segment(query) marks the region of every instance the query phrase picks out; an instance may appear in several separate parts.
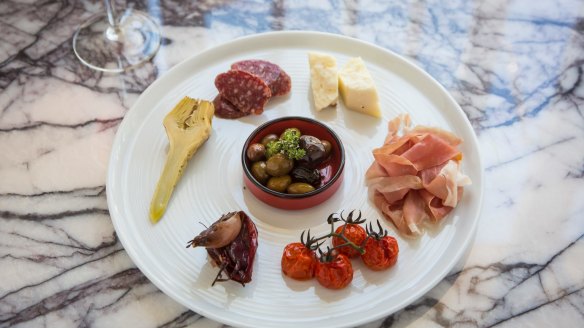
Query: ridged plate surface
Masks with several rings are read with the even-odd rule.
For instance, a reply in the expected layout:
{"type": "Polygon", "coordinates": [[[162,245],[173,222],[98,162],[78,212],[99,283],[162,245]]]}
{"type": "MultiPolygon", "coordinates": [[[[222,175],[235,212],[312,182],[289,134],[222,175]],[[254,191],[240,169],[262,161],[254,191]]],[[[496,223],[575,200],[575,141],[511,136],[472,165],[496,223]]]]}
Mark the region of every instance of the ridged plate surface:
{"type": "MultiPolygon", "coordinates": [[[[126,250],[136,264],[153,283],[172,298],[204,316],[235,326],[322,327],[354,326],[391,314],[420,297],[441,280],[460,258],[471,241],[477,224],[482,196],[482,169],[476,137],[465,115],[449,94],[427,74],[401,57],[376,46],[341,36],[310,32],[278,32],[242,38],[205,51],[179,64],[150,86],[140,97],[121,124],[114,143],[109,166],[107,186],[108,205],[115,228],[126,250]],[[414,123],[440,126],[454,132],[465,140],[462,149],[464,154],[463,169],[474,182],[466,188],[463,201],[442,225],[414,242],[398,238],[401,251],[397,265],[389,271],[374,272],[365,268],[360,261],[353,261],[355,271],[353,283],[342,291],[333,291],[322,288],[316,281],[296,282],[283,276],[280,269],[280,259],[284,245],[297,240],[302,230],[310,228],[313,233],[327,232],[325,221],[329,213],[359,208],[368,219],[382,218],[367,197],[364,173],[373,160],[371,150],[381,145],[387,133],[387,122],[399,113],[410,113],[414,123]],[[346,150],[345,180],[337,193],[322,205],[304,211],[282,211],[263,204],[243,188],[240,154],[245,139],[257,126],[271,119],[292,115],[316,118],[328,125],[341,137],[346,150]],[[211,100],[217,94],[213,82],[216,75],[227,70],[233,61],[252,58],[269,60],[283,67],[293,79],[291,95],[270,100],[264,114],[235,120],[214,119],[211,137],[191,160],[175,190],[164,218],[155,226],[148,219],[149,203],[164,163],[167,141],[162,122],[163,118],[184,95],[211,100]],[[340,66],[356,55],[363,58],[377,85],[384,117],[379,119],[348,111],[341,106],[316,113],[311,105],[307,52],[313,50],[335,55],[340,66]],[[199,222],[209,225],[224,213],[242,209],[252,217],[259,231],[259,246],[254,269],[253,281],[244,288],[232,282],[210,286],[217,270],[208,263],[204,249],[186,249],[185,244],[204,228],[199,222]]],[[[396,235],[391,224],[382,221],[392,234],[396,235]]]]}

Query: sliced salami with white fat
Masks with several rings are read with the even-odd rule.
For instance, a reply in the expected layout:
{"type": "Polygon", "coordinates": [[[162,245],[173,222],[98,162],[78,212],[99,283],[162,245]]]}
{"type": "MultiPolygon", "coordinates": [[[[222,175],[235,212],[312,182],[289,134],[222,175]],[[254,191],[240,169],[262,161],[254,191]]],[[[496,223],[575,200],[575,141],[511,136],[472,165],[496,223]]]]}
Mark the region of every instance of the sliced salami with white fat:
{"type": "Polygon", "coordinates": [[[247,114],[251,113],[256,114],[261,114],[266,103],[272,95],[271,91],[267,84],[258,76],[245,71],[233,69],[229,71],[218,75],[215,80],[215,85],[221,96],[227,100],[241,112],[247,114]]]}
{"type": "Polygon", "coordinates": [[[245,71],[258,76],[269,86],[272,94],[272,96],[281,96],[289,93],[291,89],[291,80],[288,74],[276,64],[267,61],[254,59],[252,60],[244,60],[236,62],[231,65],[231,68],[237,70],[245,71]]]}

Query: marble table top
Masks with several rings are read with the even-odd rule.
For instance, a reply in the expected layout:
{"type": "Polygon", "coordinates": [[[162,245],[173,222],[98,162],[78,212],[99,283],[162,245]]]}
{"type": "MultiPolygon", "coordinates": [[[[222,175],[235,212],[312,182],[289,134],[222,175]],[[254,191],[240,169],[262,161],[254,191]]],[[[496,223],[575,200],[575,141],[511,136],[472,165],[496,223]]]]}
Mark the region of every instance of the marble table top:
{"type": "Polygon", "coordinates": [[[177,63],[205,49],[241,36],[277,30],[314,30],[347,35],[373,43],[401,54],[428,72],[451,93],[467,115],[478,136],[485,167],[485,198],[477,233],[469,253],[447,277],[423,297],[397,313],[370,323],[366,327],[421,327],[444,326],[477,327],[538,326],[581,327],[584,312],[584,3],[576,0],[402,1],[240,1],[218,0],[186,1],[128,1],[129,5],[153,15],[162,26],[163,44],[153,62],[123,75],[105,75],[84,67],[74,56],[70,42],[77,26],[104,8],[101,1],[8,0],[0,2],[0,327],[218,327],[222,325],[186,309],[161,292],[137,269],[120,244],[109,217],[105,191],[108,158],[118,125],[143,90],[177,63]]]}

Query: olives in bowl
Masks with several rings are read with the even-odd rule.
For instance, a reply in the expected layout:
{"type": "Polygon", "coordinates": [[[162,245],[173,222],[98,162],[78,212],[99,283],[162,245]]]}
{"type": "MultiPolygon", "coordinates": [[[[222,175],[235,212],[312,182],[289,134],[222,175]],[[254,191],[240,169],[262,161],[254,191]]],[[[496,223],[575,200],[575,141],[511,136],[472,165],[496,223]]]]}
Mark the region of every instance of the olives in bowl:
{"type": "Polygon", "coordinates": [[[279,208],[292,210],[308,208],[319,204],[331,197],[340,186],[342,181],[344,165],[344,151],[341,141],[335,133],[324,124],[312,119],[301,117],[284,117],[266,123],[257,128],[248,138],[242,150],[242,163],[244,171],[244,182],[246,187],[255,197],[269,205],[279,208]]]}

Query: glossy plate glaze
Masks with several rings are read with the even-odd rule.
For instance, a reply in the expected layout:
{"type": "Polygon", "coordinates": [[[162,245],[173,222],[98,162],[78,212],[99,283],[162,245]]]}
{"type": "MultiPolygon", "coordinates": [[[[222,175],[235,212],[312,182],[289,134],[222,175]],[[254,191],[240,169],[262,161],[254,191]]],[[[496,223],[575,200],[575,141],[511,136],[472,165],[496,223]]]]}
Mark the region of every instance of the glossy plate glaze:
{"type": "MultiPolygon", "coordinates": [[[[109,165],[107,195],[111,217],[117,233],[127,252],[143,273],[166,294],[194,311],[212,319],[234,326],[323,327],[355,326],[389,315],[416,300],[439,282],[461,258],[473,238],[481,205],[483,172],[476,137],[465,115],[449,94],[426,73],[398,55],[373,45],[342,36],[310,32],[277,32],[242,38],[205,51],[179,64],[154,83],[142,94],[121,124],[114,143],[109,165]],[[439,126],[452,131],[465,140],[461,148],[464,154],[462,169],[474,182],[465,190],[464,199],[443,224],[414,242],[399,238],[400,255],[397,265],[389,271],[374,272],[367,269],[358,261],[353,261],[355,271],[353,283],[347,288],[339,291],[326,290],[315,281],[299,282],[281,275],[280,262],[283,246],[297,240],[302,230],[310,228],[313,234],[327,231],[326,218],[330,213],[342,210],[360,209],[366,218],[377,219],[381,216],[368,199],[363,175],[373,160],[371,150],[382,144],[387,132],[387,122],[398,114],[408,112],[414,123],[439,126]],[[339,190],[327,201],[315,207],[299,211],[288,211],[276,209],[259,201],[244,188],[240,153],[247,136],[262,123],[282,116],[306,116],[322,121],[332,128],[343,141],[346,154],[344,181],[339,190]],[[232,62],[249,58],[270,60],[284,68],[292,78],[292,93],[288,96],[271,99],[262,115],[233,120],[214,118],[212,135],[191,160],[175,190],[165,216],[156,226],[148,220],[149,203],[164,163],[167,141],[162,123],[163,118],[184,95],[211,100],[217,94],[213,82],[216,75],[227,70],[232,62]],[[348,111],[342,106],[317,112],[311,107],[307,51],[321,51],[335,56],[341,66],[351,57],[362,56],[378,87],[383,116],[379,119],[348,111]],[[259,246],[254,269],[253,281],[244,288],[232,281],[210,287],[218,269],[211,266],[203,249],[186,249],[185,244],[204,228],[199,222],[209,225],[224,213],[241,209],[251,216],[259,230],[259,246]]],[[[392,225],[384,221],[384,225],[395,235],[392,225]]]]}

